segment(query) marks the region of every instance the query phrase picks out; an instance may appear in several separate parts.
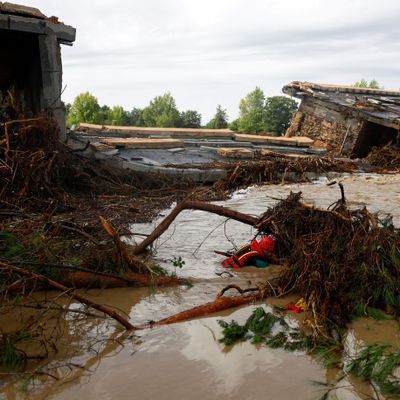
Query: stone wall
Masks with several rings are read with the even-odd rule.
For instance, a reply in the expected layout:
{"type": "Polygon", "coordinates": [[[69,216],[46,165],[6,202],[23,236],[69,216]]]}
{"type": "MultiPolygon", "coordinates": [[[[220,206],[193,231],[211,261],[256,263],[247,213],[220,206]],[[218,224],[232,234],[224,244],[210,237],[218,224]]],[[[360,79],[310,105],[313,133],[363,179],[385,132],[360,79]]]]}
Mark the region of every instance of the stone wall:
{"type": "Polygon", "coordinates": [[[321,101],[315,100],[311,98],[304,98],[300,106],[299,111],[293,119],[291,127],[288,130],[287,135],[307,136],[313,139],[319,143],[325,145],[330,152],[334,154],[339,154],[345,138],[347,138],[343,147],[342,155],[350,156],[352,152],[358,136],[363,124],[361,120],[353,118],[331,108],[326,104],[321,101]]]}

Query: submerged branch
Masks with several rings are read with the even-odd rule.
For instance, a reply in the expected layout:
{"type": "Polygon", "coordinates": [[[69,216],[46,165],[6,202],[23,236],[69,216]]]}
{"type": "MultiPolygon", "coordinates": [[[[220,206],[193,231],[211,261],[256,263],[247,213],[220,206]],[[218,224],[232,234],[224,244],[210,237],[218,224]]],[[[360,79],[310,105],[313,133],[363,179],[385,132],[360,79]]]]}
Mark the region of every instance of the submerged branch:
{"type": "Polygon", "coordinates": [[[176,206],[172,212],[165,218],[147,238],[133,249],[133,254],[137,255],[144,253],[147,247],[149,246],[165,232],[180,213],[184,210],[198,210],[210,212],[221,216],[236,220],[243,223],[254,226],[257,222],[259,218],[246,214],[221,206],[198,201],[192,201],[186,200],[176,206]]]}
{"type": "Polygon", "coordinates": [[[107,306],[100,304],[96,303],[85,296],[82,295],[74,290],[72,290],[65,286],[53,280],[29,270],[14,266],[0,261],[0,269],[10,271],[44,283],[54,288],[63,292],[71,298],[77,300],[82,303],[90,307],[102,312],[106,314],[117,321],[122,325],[128,330],[135,330],[135,327],[122,315],[111,308],[107,306]]]}

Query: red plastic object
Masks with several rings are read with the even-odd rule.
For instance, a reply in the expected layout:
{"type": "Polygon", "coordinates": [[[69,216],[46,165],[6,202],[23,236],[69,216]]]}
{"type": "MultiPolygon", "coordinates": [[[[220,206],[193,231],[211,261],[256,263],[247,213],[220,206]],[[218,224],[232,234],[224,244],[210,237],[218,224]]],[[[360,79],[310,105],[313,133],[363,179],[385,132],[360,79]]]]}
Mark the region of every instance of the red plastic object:
{"type": "Polygon", "coordinates": [[[303,310],[303,309],[300,308],[292,304],[290,305],[288,305],[287,308],[288,310],[292,310],[294,312],[298,314],[304,311],[303,310]]]}

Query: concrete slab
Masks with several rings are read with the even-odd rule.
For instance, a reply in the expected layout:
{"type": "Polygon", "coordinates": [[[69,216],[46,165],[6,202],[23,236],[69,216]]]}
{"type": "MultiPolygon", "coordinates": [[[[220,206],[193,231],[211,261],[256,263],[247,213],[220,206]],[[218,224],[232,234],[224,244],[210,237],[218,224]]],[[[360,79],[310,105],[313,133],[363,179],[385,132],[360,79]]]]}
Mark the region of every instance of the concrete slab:
{"type": "Polygon", "coordinates": [[[271,136],[257,135],[239,134],[235,134],[235,140],[239,142],[244,141],[248,142],[249,141],[253,143],[259,143],[280,145],[291,146],[306,147],[310,147],[315,141],[307,137],[300,136],[288,137],[278,136],[280,137],[271,136]]]}
{"type": "Polygon", "coordinates": [[[119,148],[132,149],[165,149],[181,147],[184,143],[182,141],[175,139],[127,139],[122,138],[118,139],[104,139],[100,142],[110,146],[119,148]]]}
{"type": "Polygon", "coordinates": [[[245,148],[218,148],[217,153],[221,156],[225,158],[242,159],[250,159],[255,157],[255,153],[250,150],[245,148]]]}
{"type": "MultiPolygon", "coordinates": [[[[8,26],[9,31],[10,30],[30,33],[39,34],[46,34],[46,20],[39,20],[34,18],[9,15],[7,16],[9,25],[8,26]]],[[[6,15],[1,15],[4,17],[6,15]]]]}

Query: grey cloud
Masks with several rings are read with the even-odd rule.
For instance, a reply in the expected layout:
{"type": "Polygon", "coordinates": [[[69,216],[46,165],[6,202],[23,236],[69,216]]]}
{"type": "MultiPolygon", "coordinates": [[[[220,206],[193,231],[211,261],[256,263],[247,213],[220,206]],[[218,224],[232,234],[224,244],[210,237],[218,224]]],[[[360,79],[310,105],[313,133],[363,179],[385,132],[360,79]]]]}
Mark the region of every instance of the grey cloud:
{"type": "Polygon", "coordinates": [[[262,87],[268,95],[279,95],[282,86],[287,82],[298,79],[337,83],[351,83],[361,78],[376,79],[387,88],[400,88],[398,80],[400,65],[400,3],[394,0],[381,0],[378,5],[375,0],[337,0],[333,2],[318,0],[273,0],[198,1],[168,0],[117,0],[112,3],[108,1],[71,0],[67,3],[60,0],[24,0],[24,3],[35,5],[47,14],[58,14],[60,19],[79,28],[75,47],[63,49],[64,79],[68,86],[64,100],[71,101],[79,92],[90,90],[104,103],[121,104],[128,108],[145,105],[153,96],[170,89],[181,109],[194,108],[199,110],[206,121],[213,114],[218,103],[227,108],[231,119],[237,115],[240,98],[257,85],[262,87]]]}

